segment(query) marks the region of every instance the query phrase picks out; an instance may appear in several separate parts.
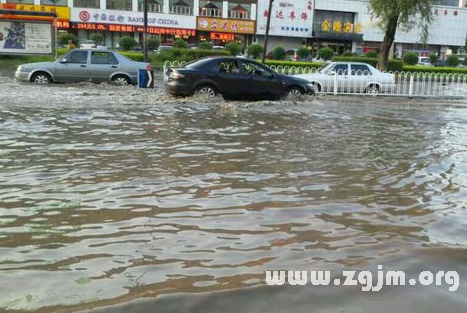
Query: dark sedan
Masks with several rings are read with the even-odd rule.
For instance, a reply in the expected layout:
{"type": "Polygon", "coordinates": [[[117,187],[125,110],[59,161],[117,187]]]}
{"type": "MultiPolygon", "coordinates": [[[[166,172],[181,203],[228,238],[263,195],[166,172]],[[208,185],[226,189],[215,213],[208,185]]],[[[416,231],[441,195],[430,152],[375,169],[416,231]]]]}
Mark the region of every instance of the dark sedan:
{"type": "Polygon", "coordinates": [[[211,57],[196,61],[184,67],[173,68],[169,67],[164,74],[166,91],[171,94],[181,96],[195,95],[216,96],[218,93],[228,99],[252,99],[256,100],[265,99],[278,99],[288,97],[295,97],[306,94],[314,94],[313,86],[305,80],[278,74],[267,67],[257,62],[243,58],[229,57],[211,57]]]}

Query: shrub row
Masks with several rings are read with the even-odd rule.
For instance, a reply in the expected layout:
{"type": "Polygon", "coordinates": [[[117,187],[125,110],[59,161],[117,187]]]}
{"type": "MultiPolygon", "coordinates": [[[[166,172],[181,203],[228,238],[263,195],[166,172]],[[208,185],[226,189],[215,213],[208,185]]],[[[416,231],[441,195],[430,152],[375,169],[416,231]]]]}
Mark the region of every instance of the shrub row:
{"type": "MultiPolygon", "coordinates": [[[[372,66],[376,67],[376,66],[378,62],[378,58],[356,57],[347,57],[335,56],[332,61],[343,62],[361,62],[372,65],[372,66]]],[[[391,59],[388,63],[388,71],[402,71],[404,66],[403,62],[399,60],[391,59]]]]}
{"type": "Polygon", "coordinates": [[[319,68],[323,66],[325,64],[321,62],[305,62],[287,61],[267,60],[266,59],[266,63],[267,65],[280,66],[289,66],[313,68],[319,68]]]}
{"type": "Polygon", "coordinates": [[[159,54],[153,54],[150,59],[152,63],[162,63],[166,61],[183,61],[187,62],[210,56],[230,56],[230,53],[228,51],[216,50],[189,49],[188,49],[172,49],[163,51],[159,54]]]}
{"type": "Polygon", "coordinates": [[[467,68],[463,68],[443,67],[421,66],[414,66],[406,65],[403,67],[403,71],[410,72],[434,73],[449,74],[467,74],[467,68]]]}

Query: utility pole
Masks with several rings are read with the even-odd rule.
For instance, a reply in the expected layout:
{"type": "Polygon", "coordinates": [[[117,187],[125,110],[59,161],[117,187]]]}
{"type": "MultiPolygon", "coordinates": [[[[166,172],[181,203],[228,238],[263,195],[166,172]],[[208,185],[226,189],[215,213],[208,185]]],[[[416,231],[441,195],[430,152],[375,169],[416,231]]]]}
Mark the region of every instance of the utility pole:
{"type": "Polygon", "coordinates": [[[269,34],[272,11],[272,7],[274,0],[269,0],[269,5],[268,12],[266,29],[263,53],[262,58],[262,62],[264,65],[265,61],[265,58],[267,53],[267,49],[269,34]]]}
{"type": "Polygon", "coordinates": [[[144,14],[143,21],[144,19],[143,32],[143,48],[144,58],[144,62],[148,62],[148,49],[147,38],[148,18],[148,0],[144,0],[144,14]]]}

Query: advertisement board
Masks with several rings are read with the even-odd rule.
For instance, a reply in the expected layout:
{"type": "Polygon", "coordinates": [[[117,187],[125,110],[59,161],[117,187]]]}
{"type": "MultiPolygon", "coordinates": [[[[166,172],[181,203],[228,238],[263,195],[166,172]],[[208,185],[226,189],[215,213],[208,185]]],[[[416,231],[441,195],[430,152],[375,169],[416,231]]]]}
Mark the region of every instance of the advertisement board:
{"type": "Polygon", "coordinates": [[[52,26],[48,23],[39,23],[20,21],[0,21],[0,54],[52,54],[53,47],[52,42],[52,26]]]}
{"type": "MultiPolygon", "coordinates": [[[[121,25],[143,26],[143,12],[124,11],[112,10],[107,10],[76,8],[71,8],[71,22],[78,23],[93,23],[121,25]]],[[[148,13],[148,26],[169,28],[196,29],[196,17],[192,16],[182,16],[158,13],[148,13]]]]}
{"type": "MultiPolygon", "coordinates": [[[[273,4],[271,15],[270,35],[275,36],[298,37],[306,38],[307,37],[312,37],[313,20],[314,0],[275,0],[273,4]]],[[[267,18],[269,14],[268,10],[269,0],[258,0],[258,7],[257,34],[264,35],[266,31],[267,18]]]]}
{"type": "MultiPolygon", "coordinates": [[[[29,4],[22,4],[6,3],[4,4],[0,4],[0,9],[11,10],[16,10],[34,12],[48,12],[57,14],[57,19],[61,21],[69,21],[70,17],[70,7],[58,6],[37,5],[29,4]]],[[[41,17],[36,16],[35,19],[40,19],[41,17]]]]}
{"type": "Polygon", "coordinates": [[[249,20],[225,19],[220,18],[198,17],[197,22],[197,29],[202,31],[225,32],[241,34],[255,34],[255,21],[249,20]]]}

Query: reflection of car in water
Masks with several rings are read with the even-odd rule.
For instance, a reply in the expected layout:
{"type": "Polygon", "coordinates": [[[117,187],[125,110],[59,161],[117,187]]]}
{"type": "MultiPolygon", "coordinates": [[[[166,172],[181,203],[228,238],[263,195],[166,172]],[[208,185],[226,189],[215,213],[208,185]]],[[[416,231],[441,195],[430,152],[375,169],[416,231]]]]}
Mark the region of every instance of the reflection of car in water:
{"type": "Polygon", "coordinates": [[[150,69],[150,63],[136,62],[116,52],[108,50],[84,49],[74,49],[54,62],[44,62],[24,64],[18,67],[15,76],[19,81],[32,82],[43,84],[54,82],[67,82],[92,81],[99,82],[112,81],[122,85],[137,84],[138,69],[150,69]]]}
{"type": "Polygon", "coordinates": [[[303,79],[285,76],[276,73],[260,63],[242,58],[230,57],[211,57],[199,60],[190,64],[185,67],[173,68],[169,67],[164,74],[166,91],[171,94],[185,96],[195,94],[209,96],[214,96],[220,94],[227,98],[238,99],[277,99],[281,97],[291,96],[295,96],[314,93],[312,86],[303,79]]]}
{"type": "Polygon", "coordinates": [[[294,75],[294,77],[305,79],[313,85],[317,91],[328,92],[333,92],[336,81],[338,92],[366,93],[374,95],[383,92],[392,92],[395,87],[395,74],[383,73],[378,70],[369,64],[358,62],[332,62],[322,68],[317,73],[294,75]]]}

